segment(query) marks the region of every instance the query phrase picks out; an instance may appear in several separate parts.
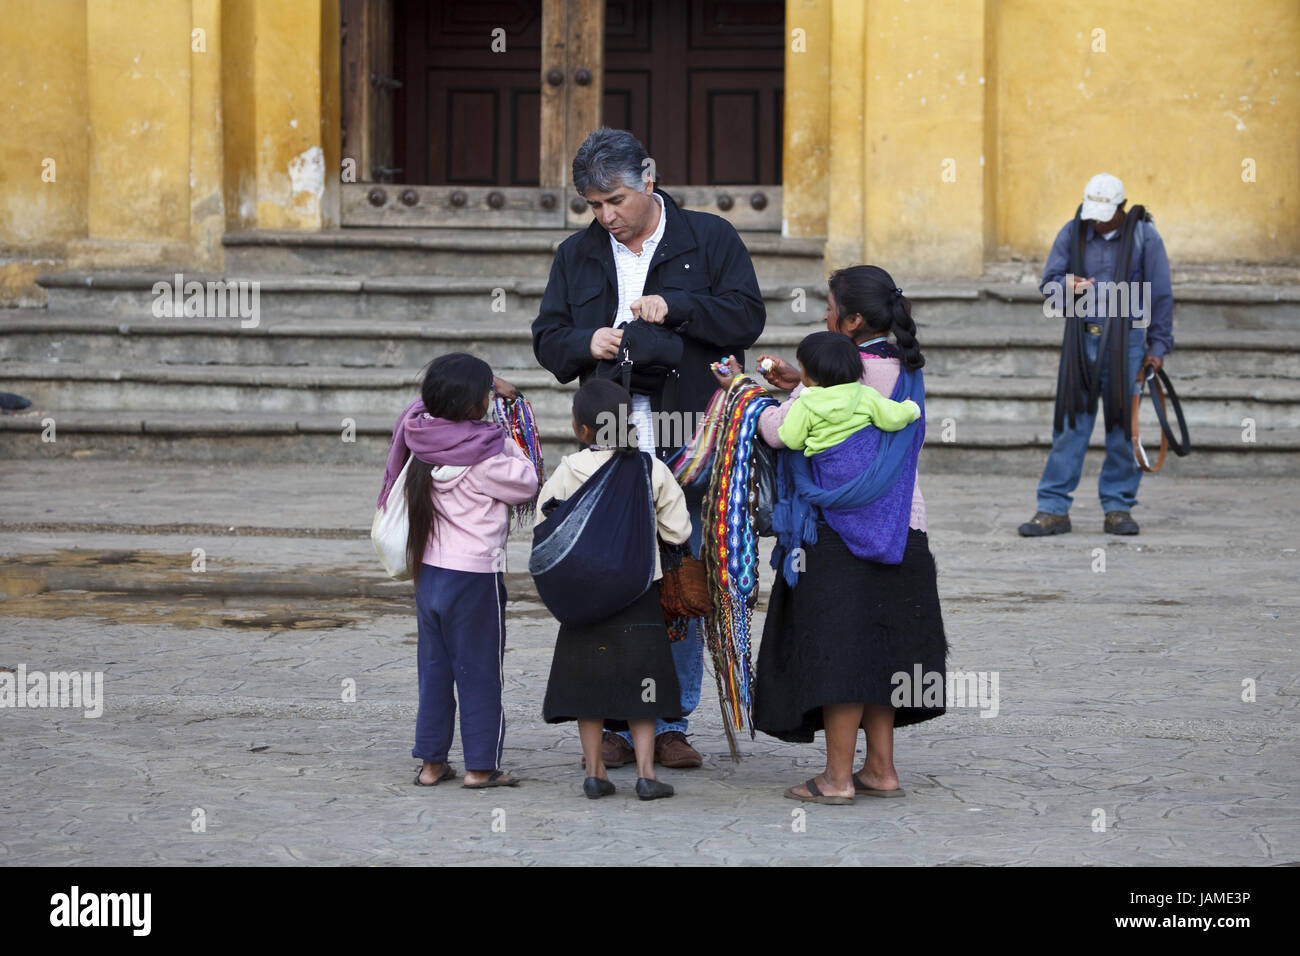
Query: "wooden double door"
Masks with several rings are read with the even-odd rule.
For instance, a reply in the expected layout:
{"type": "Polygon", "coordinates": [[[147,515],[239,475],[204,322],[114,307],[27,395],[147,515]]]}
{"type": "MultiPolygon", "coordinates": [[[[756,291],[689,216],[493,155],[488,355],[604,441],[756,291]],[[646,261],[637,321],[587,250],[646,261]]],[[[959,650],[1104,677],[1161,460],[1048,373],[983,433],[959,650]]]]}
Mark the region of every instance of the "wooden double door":
{"type": "Polygon", "coordinates": [[[344,157],[357,157],[357,182],[344,190],[344,225],[578,226],[590,216],[569,185],[572,156],[586,135],[600,124],[632,130],[655,161],[660,183],[686,205],[716,212],[749,229],[779,229],[785,27],[783,0],[345,0],[343,7],[344,157]]]}

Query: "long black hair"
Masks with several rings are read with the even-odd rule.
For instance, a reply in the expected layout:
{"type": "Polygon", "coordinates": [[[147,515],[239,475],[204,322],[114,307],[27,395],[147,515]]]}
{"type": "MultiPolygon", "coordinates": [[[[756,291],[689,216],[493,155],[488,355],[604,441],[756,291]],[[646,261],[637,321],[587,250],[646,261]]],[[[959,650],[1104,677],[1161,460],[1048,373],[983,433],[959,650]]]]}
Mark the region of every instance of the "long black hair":
{"type": "MultiPolygon", "coordinates": [[[[864,330],[878,336],[893,333],[901,355],[901,362],[906,368],[915,370],[924,366],[925,362],[917,340],[910,302],[897,287],[893,279],[885,270],[873,265],[858,265],[836,271],[829,278],[828,283],[838,308],[838,318],[841,324],[850,316],[860,313],[865,323],[864,330]]],[[[857,338],[864,337],[860,332],[857,338]]]]}
{"type": "Polygon", "coordinates": [[[620,425],[629,420],[632,406],[632,397],[628,390],[613,381],[593,377],[580,387],[573,398],[573,418],[578,425],[590,428],[598,437],[599,443],[615,446],[617,456],[628,457],[636,455],[639,449],[628,433],[631,429],[620,429],[620,425]],[[599,441],[602,435],[613,441],[599,441]]]}
{"type": "MultiPolygon", "coordinates": [[[[449,353],[435,359],[428,367],[421,386],[421,396],[427,412],[434,417],[453,421],[476,420],[484,414],[483,398],[493,387],[494,377],[490,366],[482,360],[466,353],[449,353]]],[[[434,528],[431,467],[417,459],[408,470],[405,485],[408,513],[407,566],[413,571],[413,581],[418,581],[418,574],[428,539],[434,528]]]]}

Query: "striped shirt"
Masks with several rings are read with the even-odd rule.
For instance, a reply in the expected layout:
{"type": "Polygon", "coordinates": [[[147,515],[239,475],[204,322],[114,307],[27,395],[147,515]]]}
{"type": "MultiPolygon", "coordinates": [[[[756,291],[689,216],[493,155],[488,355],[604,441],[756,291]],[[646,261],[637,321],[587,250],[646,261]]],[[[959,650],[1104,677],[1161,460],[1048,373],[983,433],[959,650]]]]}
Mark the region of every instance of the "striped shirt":
{"type": "MultiPolygon", "coordinates": [[[[645,240],[640,254],[634,252],[609,233],[616,271],[619,299],[613,327],[617,328],[633,320],[630,304],[641,296],[654,254],[664,235],[666,219],[663,200],[657,193],[653,196],[659,206],[658,224],[653,235],[645,240]]],[[[633,402],[629,417],[630,422],[637,427],[639,449],[652,455],[656,453],[655,431],[652,425],[650,398],[646,395],[632,395],[633,402]]]]}

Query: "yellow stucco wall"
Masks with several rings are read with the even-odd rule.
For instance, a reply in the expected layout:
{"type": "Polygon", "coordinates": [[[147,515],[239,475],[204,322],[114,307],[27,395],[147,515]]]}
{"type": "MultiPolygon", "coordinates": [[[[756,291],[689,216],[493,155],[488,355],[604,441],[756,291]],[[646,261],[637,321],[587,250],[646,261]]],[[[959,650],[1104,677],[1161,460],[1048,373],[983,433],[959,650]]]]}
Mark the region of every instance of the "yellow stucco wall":
{"type": "Polygon", "coordinates": [[[865,160],[862,170],[866,195],[864,224],[864,259],[908,276],[978,275],[983,268],[985,163],[983,155],[986,85],[983,81],[984,0],[920,0],[909,3],[867,3],[865,75],[865,160]]]}
{"type": "Polygon", "coordinates": [[[226,57],[222,81],[227,159],[224,187],[229,228],[314,229],[330,224],[333,215],[326,210],[326,138],[332,128],[337,156],[338,102],[338,10],[336,2],[223,0],[223,23],[226,57]],[[322,68],[326,32],[333,38],[330,68],[322,68]]]}
{"type": "Polygon", "coordinates": [[[185,241],[189,234],[190,76],[190,21],[188,3],[156,3],[151,0],[92,1],[86,6],[87,74],[89,125],[88,234],[103,239],[166,239],[185,241]],[[137,24],[147,21],[157,43],[142,43],[137,24]]]}
{"type": "Polygon", "coordinates": [[[830,31],[831,0],[788,0],[786,14],[785,86],[783,125],[783,233],[796,236],[825,236],[828,207],[828,187],[830,98],[824,94],[829,83],[832,48],[830,31]]]}
{"type": "Polygon", "coordinates": [[[216,271],[222,264],[221,236],[231,228],[320,228],[337,223],[339,131],[338,1],[329,0],[0,0],[0,84],[3,125],[0,137],[0,304],[40,304],[34,276],[55,267],[95,268],[163,265],[216,271]],[[54,161],[52,182],[41,181],[46,158],[54,161]]]}
{"type": "MultiPolygon", "coordinates": [[[[225,145],[223,122],[225,107],[222,98],[222,67],[225,50],[221,25],[221,0],[192,0],[192,30],[201,30],[205,55],[194,55],[191,60],[190,117],[190,237],[196,266],[201,269],[219,269],[222,262],[220,241],[226,226],[224,195],[224,175],[225,145]]],[[[192,33],[191,50],[197,45],[192,33]]]]}
{"type": "Polygon", "coordinates": [[[86,219],[88,113],[86,75],[86,14],[83,2],[48,2],[40,0],[7,3],[0,7],[6,26],[0,33],[0,145],[4,156],[0,166],[0,241],[21,245],[52,243],[84,234],[86,219]],[[54,159],[54,182],[42,182],[43,160],[54,159]]]}
{"type": "Polygon", "coordinates": [[[86,75],[86,24],[84,2],[25,1],[0,3],[0,17],[8,26],[0,30],[0,304],[38,304],[42,299],[34,284],[35,276],[62,263],[66,241],[86,234],[88,117],[86,75]],[[52,160],[51,181],[42,180],[46,160],[52,160]]]}
{"type": "Polygon", "coordinates": [[[865,8],[858,0],[831,0],[830,47],[827,213],[824,233],[827,237],[826,256],[830,269],[861,261],[863,254],[863,226],[868,187],[864,175],[864,98],[865,8]]]}
{"type": "Polygon", "coordinates": [[[1291,262],[1300,256],[1300,4],[1293,0],[1252,0],[1228,5],[1197,0],[1088,0],[866,0],[787,0],[787,24],[814,24],[826,31],[828,76],[787,52],[786,235],[827,237],[827,270],[866,258],[905,274],[939,278],[978,275],[986,261],[1014,256],[1039,260],[1082,196],[1084,183],[1096,172],[1109,171],[1124,180],[1132,202],[1144,202],[1155,214],[1172,256],[1185,262],[1291,262]],[[1244,161],[1253,159],[1254,183],[1242,181],[1244,161]]]}
{"type": "MultiPolygon", "coordinates": [[[[949,278],[978,275],[987,260],[1017,255],[1037,260],[1075,206],[1087,177],[1104,169],[1125,179],[1131,199],[1152,207],[1173,259],[1183,262],[1289,262],[1300,258],[1300,1],[1145,0],[787,0],[784,233],[826,237],[826,269],[870,258],[904,277],[949,278]],[[1245,160],[1251,160],[1255,182],[1242,181],[1245,160]]],[[[317,229],[337,224],[339,143],[339,0],[0,0],[0,117],[0,304],[40,301],[32,278],[53,265],[222,267],[221,234],[242,228],[317,229]],[[46,158],[54,161],[55,181],[41,181],[46,158]],[[203,30],[205,47],[195,50],[194,30],[203,30]]]]}
{"type": "Polygon", "coordinates": [[[339,226],[342,109],[341,98],[342,84],[340,54],[341,45],[339,0],[322,0],[321,5],[318,57],[318,72],[320,140],[324,156],[324,191],[320,201],[321,226],[326,227],[339,226]]]}
{"type": "Polygon", "coordinates": [[[255,157],[256,141],[254,87],[254,44],[245,40],[256,36],[255,7],[252,0],[223,0],[221,7],[223,36],[233,41],[224,44],[221,83],[224,156],[223,179],[227,227],[233,230],[248,227],[256,222],[257,183],[255,157]]]}
{"type": "Polygon", "coordinates": [[[1123,179],[1130,204],[1141,202],[1151,207],[1172,258],[1195,261],[1295,259],[1300,253],[1300,4],[1294,0],[1149,0],[1140,4],[1117,0],[1043,4],[1037,0],[999,0],[997,21],[999,178],[998,237],[1003,251],[1039,256],[1081,199],[1084,183],[1096,172],[1107,171],[1123,179]],[[1242,161],[1255,159],[1256,183],[1242,182],[1242,161]]]}

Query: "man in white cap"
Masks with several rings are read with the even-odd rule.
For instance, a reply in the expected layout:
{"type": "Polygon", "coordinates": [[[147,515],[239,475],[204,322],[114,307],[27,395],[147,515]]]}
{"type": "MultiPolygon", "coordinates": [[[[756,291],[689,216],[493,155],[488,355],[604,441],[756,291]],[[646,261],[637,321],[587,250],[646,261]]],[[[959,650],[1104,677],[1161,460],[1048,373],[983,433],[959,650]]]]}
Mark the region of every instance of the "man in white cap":
{"type": "Polygon", "coordinates": [[[1131,515],[1141,474],[1126,425],[1132,410],[1121,388],[1109,388],[1111,379],[1119,369],[1136,397],[1148,365],[1157,371],[1173,347],[1173,300],[1168,260],[1162,240],[1141,205],[1126,214],[1123,184],[1116,176],[1102,173],[1089,180],[1076,217],[1060,229],[1047,260],[1040,291],[1051,300],[1069,302],[1059,376],[1052,447],[1037,490],[1037,514],[1018,529],[1026,537],[1068,533],[1071,529],[1069,511],[1095,421],[1098,397],[1105,397],[1106,455],[1098,484],[1106,533],[1136,535],[1140,530],[1131,515]],[[1121,284],[1128,284],[1123,296],[1116,294],[1121,284]]]}

